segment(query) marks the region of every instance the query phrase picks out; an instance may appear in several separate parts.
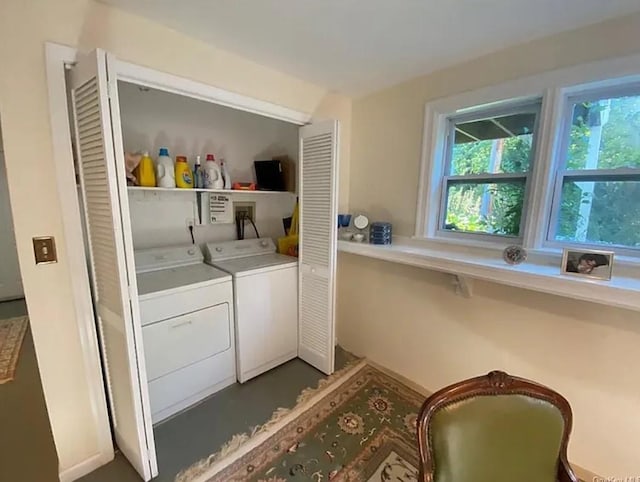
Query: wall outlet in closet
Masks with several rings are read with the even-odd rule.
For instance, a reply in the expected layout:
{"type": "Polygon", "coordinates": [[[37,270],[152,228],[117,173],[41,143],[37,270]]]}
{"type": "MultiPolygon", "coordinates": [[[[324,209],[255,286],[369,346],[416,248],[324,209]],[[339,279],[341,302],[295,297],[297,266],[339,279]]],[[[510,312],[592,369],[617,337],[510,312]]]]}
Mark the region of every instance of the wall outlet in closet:
{"type": "Polygon", "coordinates": [[[256,202],[235,202],[234,205],[234,219],[241,215],[244,215],[245,219],[252,219],[255,223],[255,214],[256,202]]]}
{"type": "Polygon", "coordinates": [[[195,223],[193,218],[186,218],[185,220],[185,224],[187,231],[189,231],[194,227],[195,223]]]}

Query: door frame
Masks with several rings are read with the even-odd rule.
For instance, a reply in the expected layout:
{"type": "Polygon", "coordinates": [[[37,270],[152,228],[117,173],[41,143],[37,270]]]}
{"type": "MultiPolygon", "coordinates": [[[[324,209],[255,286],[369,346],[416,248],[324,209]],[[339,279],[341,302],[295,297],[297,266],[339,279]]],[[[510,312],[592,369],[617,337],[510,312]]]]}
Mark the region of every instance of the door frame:
{"type": "MultiPolygon", "coordinates": [[[[45,55],[50,122],[57,189],[60,203],[66,249],[71,277],[74,309],[78,326],[93,417],[99,438],[99,453],[80,463],[63,471],[59,475],[62,482],[74,480],[111,461],[114,456],[114,450],[107,406],[101,357],[98,345],[98,336],[89,283],[79,198],[76,189],[68,189],[69,184],[75,186],[75,172],[72,152],[65,72],[67,66],[75,64],[77,48],[46,42],[45,55]]],[[[305,125],[311,121],[311,114],[294,110],[272,103],[222,89],[206,84],[116,59],[114,63],[117,79],[178,94],[299,125],[305,125]]]]}
{"type": "Polygon", "coordinates": [[[59,473],[61,482],[72,481],[111,461],[114,457],[114,449],[109,419],[98,339],[86,261],[82,219],[77,189],[68,189],[69,184],[75,187],[76,181],[72,150],[65,72],[68,66],[74,64],[76,57],[76,49],[52,43],[45,43],[45,55],[51,134],[57,187],[61,208],[64,236],[71,280],[73,300],[82,352],[94,423],[99,436],[99,452],[86,460],[59,473]]]}

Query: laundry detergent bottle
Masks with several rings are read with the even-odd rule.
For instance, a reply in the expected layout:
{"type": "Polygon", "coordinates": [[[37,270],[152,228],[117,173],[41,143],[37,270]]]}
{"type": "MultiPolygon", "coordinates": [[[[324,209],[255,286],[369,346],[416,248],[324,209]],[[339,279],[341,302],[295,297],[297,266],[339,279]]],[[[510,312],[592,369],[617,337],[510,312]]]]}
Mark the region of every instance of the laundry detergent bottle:
{"type": "Polygon", "coordinates": [[[175,177],[175,172],[173,159],[169,155],[168,148],[160,148],[158,157],[156,163],[156,181],[158,187],[167,188],[176,188],[175,177]]]}
{"type": "Polygon", "coordinates": [[[215,160],[213,154],[207,154],[203,172],[204,187],[210,189],[221,189],[224,187],[224,183],[220,167],[215,160]]]}
{"type": "Polygon", "coordinates": [[[156,187],[156,179],[155,168],[154,163],[150,156],[148,152],[144,152],[141,160],[136,170],[136,176],[139,186],[146,187],[156,187]]]}
{"type": "Polygon", "coordinates": [[[193,174],[185,156],[176,156],[175,173],[175,183],[178,188],[193,188],[194,186],[193,174]]]}

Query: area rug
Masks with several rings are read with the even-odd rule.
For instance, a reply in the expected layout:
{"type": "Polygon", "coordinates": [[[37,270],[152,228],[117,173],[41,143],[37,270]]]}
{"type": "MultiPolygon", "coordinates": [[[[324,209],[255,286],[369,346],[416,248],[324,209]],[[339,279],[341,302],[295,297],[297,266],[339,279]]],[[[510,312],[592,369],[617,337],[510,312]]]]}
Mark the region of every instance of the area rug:
{"type": "Polygon", "coordinates": [[[28,326],[28,317],[26,316],[12,318],[0,320],[0,385],[13,380],[21,346],[28,326]]]}
{"type": "Polygon", "coordinates": [[[183,482],[211,482],[244,481],[268,482],[305,481],[321,482],[330,481],[418,481],[418,459],[416,433],[417,414],[425,397],[394,378],[369,365],[365,361],[361,361],[335,374],[319,388],[303,394],[304,401],[285,414],[275,414],[274,419],[238,443],[232,441],[224,451],[197,464],[179,475],[176,480],[183,482]]]}

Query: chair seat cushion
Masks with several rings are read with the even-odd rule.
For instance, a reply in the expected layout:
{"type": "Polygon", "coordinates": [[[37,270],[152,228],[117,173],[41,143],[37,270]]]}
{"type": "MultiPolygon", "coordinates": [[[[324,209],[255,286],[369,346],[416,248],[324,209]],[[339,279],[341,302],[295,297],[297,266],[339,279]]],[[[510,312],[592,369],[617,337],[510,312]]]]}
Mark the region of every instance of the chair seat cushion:
{"type": "Polygon", "coordinates": [[[430,434],[434,450],[435,482],[557,482],[557,467],[563,434],[564,423],[561,411],[549,402],[517,394],[478,396],[451,403],[438,410],[431,421],[430,434]]]}

